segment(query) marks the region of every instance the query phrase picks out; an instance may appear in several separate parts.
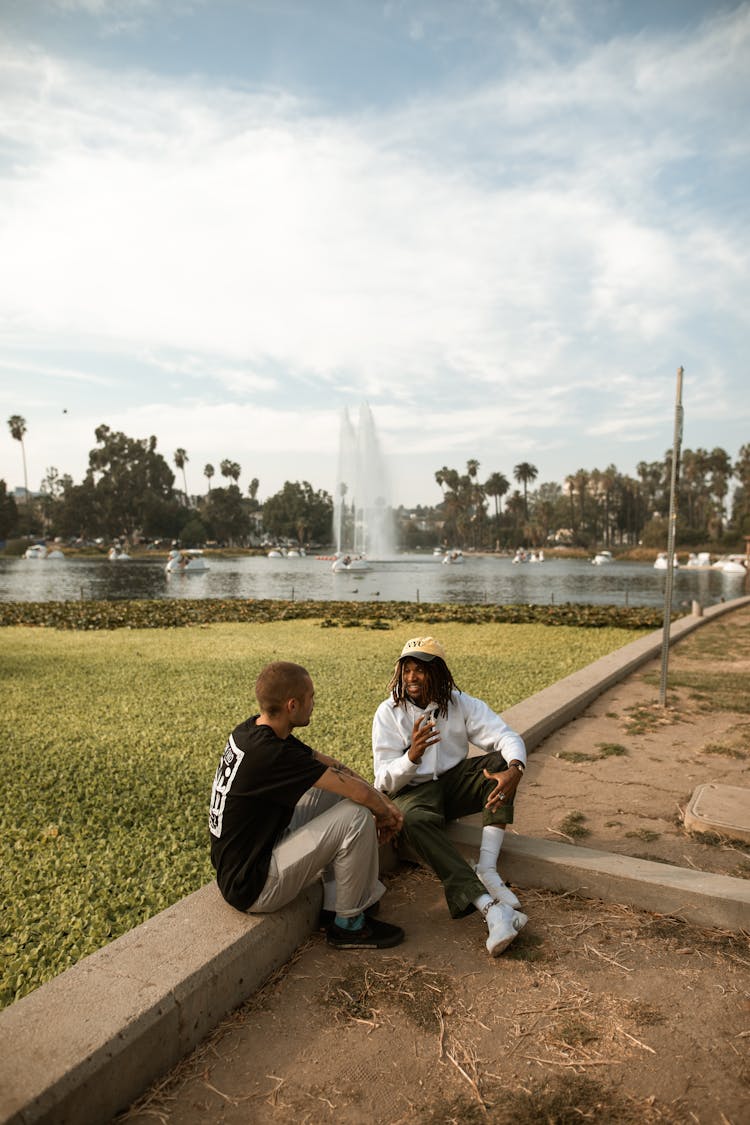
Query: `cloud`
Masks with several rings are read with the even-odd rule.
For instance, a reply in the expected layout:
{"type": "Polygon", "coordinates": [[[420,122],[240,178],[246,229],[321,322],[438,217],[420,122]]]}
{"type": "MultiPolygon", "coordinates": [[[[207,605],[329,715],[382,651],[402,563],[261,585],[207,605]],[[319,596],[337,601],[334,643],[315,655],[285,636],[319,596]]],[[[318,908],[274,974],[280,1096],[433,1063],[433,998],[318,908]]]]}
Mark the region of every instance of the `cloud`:
{"type": "MultiPolygon", "coordinates": [[[[2,60],[4,117],[0,237],[5,268],[0,275],[0,337],[22,356],[21,341],[55,340],[62,352],[130,357],[139,369],[107,423],[125,429],[158,417],[160,443],[205,451],[210,426],[240,463],[250,427],[256,451],[275,455],[284,441],[325,459],[336,445],[339,405],[366,398],[375,406],[384,441],[395,453],[408,438],[426,457],[472,456],[472,446],[518,460],[584,436],[643,440],[669,415],[673,367],[684,358],[703,369],[696,395],[717,417],[720,402],[734,415],[729,364],[744,332],[748,269],[747,208],[732,203],[744,195],[750,6],[722,13],[692,32],[622,35],[594,43],[568,4],[539,4],[534,13],[546,21],[547,39],[502,18],[505,6],[481,6],[505,37],[501,67],[479,85],[466,77],[397,105],[331,109],[283,91],[127,70],[110,71],[10,43],[2,60]]],[[[448,45],[458,33],[449,6],[427,6],[412,13],[420,43],[448,45]]],[[[91,14],[120,17],[148,7],[80,1],[91,14]]],[[[83,379],[87,366],[50,363],[43,377],[83,379]]],[[[407,8],[389,4],[387,18],[407,20],[407,8]]]]}

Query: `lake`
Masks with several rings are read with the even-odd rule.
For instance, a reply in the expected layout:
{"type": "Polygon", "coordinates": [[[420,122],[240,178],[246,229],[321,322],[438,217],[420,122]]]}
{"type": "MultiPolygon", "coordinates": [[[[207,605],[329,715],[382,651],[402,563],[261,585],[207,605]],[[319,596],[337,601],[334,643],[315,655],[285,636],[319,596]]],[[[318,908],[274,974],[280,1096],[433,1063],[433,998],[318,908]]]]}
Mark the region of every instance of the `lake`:
{"type": "MultiPolygon", "coordinates": [[[[0,601],[96,600],[182,598],[238,598],[329,601],[337,600],[520,604],[576,603],[654,606],[663,605],[666,574],[645,563],[616,562],[599,568],[584,559],[546,559],[542,564],[514,564],[510,558],[466,556],[464,565],[444,565],[439,557],[427,555],[403,555],[389,562],[374,562],[371,572],[333,574],[330,562],[309,557],[271,559],[266,557],[207,557],[209,569],[204,573],[166,575],[163,558],[111,562],[106,559],[70,558],[59,560],[33,560],[0,558],[0,601]]],[[[674,574],[673,607],[689,606],[694,599],[706,606],[746,593],[746,575],[726,575],[716,570],[679,569],[674,574]]]]}

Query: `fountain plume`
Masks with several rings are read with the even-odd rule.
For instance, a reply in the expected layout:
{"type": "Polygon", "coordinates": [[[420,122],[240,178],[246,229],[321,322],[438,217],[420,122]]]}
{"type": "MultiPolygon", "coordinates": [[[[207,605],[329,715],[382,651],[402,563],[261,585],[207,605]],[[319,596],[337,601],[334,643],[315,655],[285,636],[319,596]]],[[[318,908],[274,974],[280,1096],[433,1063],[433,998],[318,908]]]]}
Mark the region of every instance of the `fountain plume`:
{"type": "Polygon", "coordinates": [[[367,404],[361,404],[359,411],[358,424],[355,431],[347,409],[342,410],[336,490],[334,498],[334,527],[337,552],[366,555],[370,559],[387,559],[395,555],[390,482],[371,410],[367,404]]]}

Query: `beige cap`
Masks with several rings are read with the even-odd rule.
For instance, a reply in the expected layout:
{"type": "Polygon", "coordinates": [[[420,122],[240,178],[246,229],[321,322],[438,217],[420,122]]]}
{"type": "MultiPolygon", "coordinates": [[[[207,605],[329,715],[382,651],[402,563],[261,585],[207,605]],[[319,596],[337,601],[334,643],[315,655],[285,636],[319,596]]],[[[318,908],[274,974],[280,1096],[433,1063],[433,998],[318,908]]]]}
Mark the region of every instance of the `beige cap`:
{"type": "Polygon", "coordinates": [[[413,638],[407,641],[398,659],[411,658],[426,662],[432,661],[436,656],[447,662],[446,651],[440,643],[431,636],[413,638]]]}

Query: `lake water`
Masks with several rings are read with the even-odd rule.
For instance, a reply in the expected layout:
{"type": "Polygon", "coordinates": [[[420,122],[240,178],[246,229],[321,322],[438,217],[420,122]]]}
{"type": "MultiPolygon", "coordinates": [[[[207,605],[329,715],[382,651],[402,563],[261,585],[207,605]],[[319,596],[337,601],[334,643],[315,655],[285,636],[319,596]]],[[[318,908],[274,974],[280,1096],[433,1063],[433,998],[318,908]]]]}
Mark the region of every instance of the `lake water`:
{"type": "MultiPolygon", "coordinates": [[[[574,603],[663,606],[666,573],[646,564],[622,562],[596,568],[588,560],[549,558],[540,564],[514,564],[510,558],[467,556],[464,565],[444,565],[438,557],[406,554],[393,561],[372,564],[373,570],[357,575],[353,573],[333,574],[330,562],[308,557],[270,559],[266,557],[208,558],[209,569],[203,573],[166,575],[163,558],[113,562],[104,559],[72,558],[57,560],[0,559],[0,601],[92,600],[183,598],[238,598],[329,601],[337,600],[520,604],[574,603]]],[[[673,606],[679,608],[696,600],[706,606],[746,593],[746,575],[725,575],[718,571],[680,569],[674,573],[673,606]]]]}

